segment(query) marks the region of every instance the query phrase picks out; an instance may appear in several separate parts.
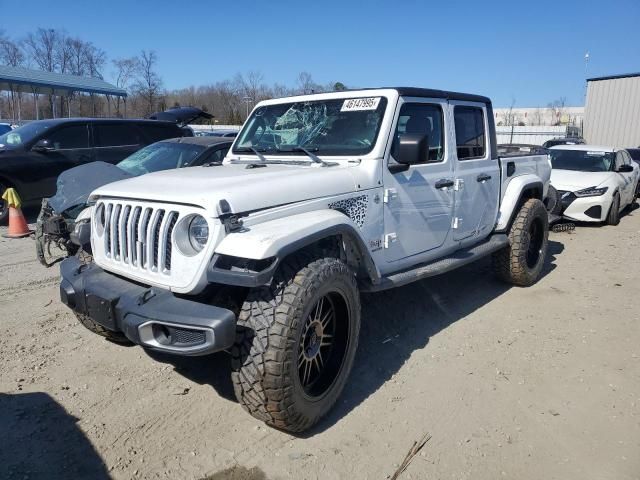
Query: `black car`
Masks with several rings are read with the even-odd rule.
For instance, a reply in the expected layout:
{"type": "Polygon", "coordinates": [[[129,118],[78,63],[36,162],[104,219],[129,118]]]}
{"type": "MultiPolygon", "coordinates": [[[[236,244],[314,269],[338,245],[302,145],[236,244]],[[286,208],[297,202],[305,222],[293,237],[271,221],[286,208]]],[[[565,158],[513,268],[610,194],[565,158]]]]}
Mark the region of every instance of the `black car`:
{"type": "Polygon", "coordinates": [[[239,132],[234,130],[229,130],[218,129],[214,130],[202,130],[194,132],[194,136],[215,136],[220,137],[235,138],[239,132]]]}
{"type": "Polygon", "coordinates": [[[626,150],[629,154],[634,162],[640,164],[640,147],[636,148],[627,148],[626,150]]]}
{"type": "MultiPolygon", "coordinates": [[[[42,198],[52,196],[56,189],[56,180],[61,173],[76,166],[96,161],[115,164],[146,145],[168,138],[183,136],[184,132],[175,122],[151,120],[97,119],[76,118],[78,119],[58,119],[34,121],[0,136],[0,193],[10,187],[15,188],[26,206],[39,202],[42,198]]],[[[8,212],[4,202],[0,199],[0,222],[5,219],[8,212]]]]}
{"type": "Polygon", "coordinates": [[[543,143],[542,148],[548,149],[554,146],[561,145],[572,145],[585,144],[584,138],[579,137],[564,137],[560,138],[555,138],[547,141],[543,143]]]}
{"type": "Polygon", "coordinates": [[[62,173],[57,180],[57,193],[51,198],[42,201],[42,208],[36,225],[36,250],[39,261],[46,266],[51,266],[64,256],[76,254],[80,247],[90,253],[89,236],[89,222],[81,220],[76,223],[76,218],[85,208],[90,193],[97,188],[106,184],[144,174],[163,170],[206,165],[220,165],[232,143],[232,139],[219,137],[182,137],[160,141],[142,148],[114,166],[103,162],[95,162],[73,168],[62,173]]]}

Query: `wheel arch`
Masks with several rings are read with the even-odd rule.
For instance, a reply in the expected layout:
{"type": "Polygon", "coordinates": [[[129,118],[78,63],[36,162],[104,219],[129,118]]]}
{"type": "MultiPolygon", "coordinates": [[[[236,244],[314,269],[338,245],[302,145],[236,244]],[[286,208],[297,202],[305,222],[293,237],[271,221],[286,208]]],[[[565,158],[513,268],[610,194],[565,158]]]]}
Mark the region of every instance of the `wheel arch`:
{"type": "Polygon", "coordinates": [[[508,185],[501,203],[496,227],[496,231],[500,232],[507,231],[522,205],[528,200],[533,198],[543,201],[544,193],[544,184],[540,178],[534,175],[522,175],[511,180],[508,185]]]}
{"type": "Polygon", "coordinates": [[[358,228],[343,212],[329,209],[304,213],[260,224],[228,234],[217,247],[207,269],[207,279],[211,283],[248,287],[270,284],[277,269],[285,258],[302,251],[322,251],[342,259],[354,270],[359,277],[364,277],[375,283],[380,280],[380,274],[362,238],[358,228]]]}

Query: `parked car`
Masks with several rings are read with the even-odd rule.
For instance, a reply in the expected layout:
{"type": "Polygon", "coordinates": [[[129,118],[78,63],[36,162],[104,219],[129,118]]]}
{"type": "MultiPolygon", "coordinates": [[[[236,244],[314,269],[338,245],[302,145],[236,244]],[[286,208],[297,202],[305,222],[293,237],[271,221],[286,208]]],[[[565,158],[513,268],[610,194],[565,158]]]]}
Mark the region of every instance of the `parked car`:
{"type": "Polygon", "coordinates": [[[231,130],[215,129],[217,130],[202,130],[194,132],[194,136],[216,136],[220,137],[235,138],[237,135],[239,131],[231,130]]]}
{"type": "Polygon", "coordinates": [[[581,137],[563,137],[561,138],[555,138],[547,141],[543,143],[542,148],[548,149],[554,146],[563,145],[578,145],[586,143],[581,137]]]}
{"type": "MultiPolygon", "coordinates": [[[[0,136],[0,192],[9,187],[15,187],[25,205],[38,203],[44,197],[51,197],[55,192],[55,183],[59,174],[73,167],[95,161],[99,161],[115,164],[142,147],[159,140],[183,135],[181,129],[174,123],[145,120],[98,119],[51,119],[31,122],[0,136]]],[[[4,203],[0,199],[0,222],[6,218],[7,212],[4,203]]]]}
{"type": "Polygon", "coordinates": [[[10,124],[6,123],[0,123],[0,135],[4,134],[12,130],[12,126],[10,124]]]}
{"type": "Polygon", "coordinates": [[[640,147],[636,148],[627,148],[626,151],[630,154],[631,158],[635,163],[640,165],[640,147]]]}
{"type": "MultiPolygon", "coordinates": [[[[182,128],[186,123],[201,117],[211,116],[197,108],[184,107],[154,114],[160,120],[122,119],[94,119],[84,118],[43,120],[33,121],[0,136],[0,193],[9,187],[15,187],[25,205],[36,204],[43,198],[52,196],[55,192],[56,179],[60,173],[76,166],[96,161],[115,164],[141,148],[156,141],[193,134],[182,128]]],[[[0,198],[0,223],[6,218],[8,211],[0,198]]]]}
{"type": "Polygon", "coordinates": [[[43,201],[36,228],[36,252],[40,263],[49,267],[66,256],[75,254],[81,249],[90,254],[89,231],[90,233],[89,211],[83,212],[87,207],[87,201],[90,193],[97,188],[112,182],[162,170],[207,165],[220,165],[231,145],[232,140],[218,137],[181,137],[154,143],[139,150],[114,166],[103,162],[94,162],[67,170],[58,177],[56,195],[43,201]],[[52,254],[52,246],[58,249],[52,254]]]}
{"type": "Polygon", "coordinates": [[[640,175],[638,165],[632,161],[628,151],[607,147],[588,145],[563,145],[552,147],[549,151],[553,168],[551,182],[561,197],[561,215],[568,219],[587,222],[605,222],[610,225],[618,225],[621,211],[635,201],[637,194],[638,182],[640,175]]]}
{"type": "Polygon", "coordinates": [[[519,286],[532,285],[541,275],[547,254],[548,238],[547,212],[542,202],[549,183],[551,167],[547,154],[498,158],[491,100],[483,96],[414,88],[391,88],[336,92],[260,101],[250,116],[221,167],[158,172],[106,185],[91,193],[93,262],[84,264],[75,256],[61,262],[61,297],[83,325],[99,335],[175,355],[202,355],[225,349],[232,354],[232,378],[236,397],[248,412],[272,426],[289,431],[306,431],[330,410],[346,384],[355,357],[360,326],[360,292],[394,288],[459,267],[491,254],[500,279],[519,286]]]}

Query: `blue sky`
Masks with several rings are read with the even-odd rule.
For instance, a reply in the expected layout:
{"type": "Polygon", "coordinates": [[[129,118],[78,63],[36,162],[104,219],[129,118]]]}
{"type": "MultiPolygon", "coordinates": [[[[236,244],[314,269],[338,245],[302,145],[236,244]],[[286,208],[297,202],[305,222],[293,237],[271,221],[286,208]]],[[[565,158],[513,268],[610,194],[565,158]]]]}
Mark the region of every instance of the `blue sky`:
{"type": "Polygon", "coordinates": [[[62,28],[105,49],[110,59],[135,55],[142,49],[155,49],[159,58],[158,70],[168,89],[211,83],[233,77],[236,73],[259,69],[267,82],[293,85],[300,70],[310,72],[317,83],[340,81],[349,86],[421,86],[490,95],[496,106],[508,106],[514,99],[517,106],[542,106],[562,96],[572,105],[582,105],[585,73],[584,53],[590,51],[588,77],[640,71],[640,0],[578,1],[479,1],[464,0],[360,2],[338,1],[191,1],[110,1],[21,0],[17,9],[15,1],[0,0],[0,11],[4,12],[0,26],[9,36],[19,38],[40,26],[62,28]]]}

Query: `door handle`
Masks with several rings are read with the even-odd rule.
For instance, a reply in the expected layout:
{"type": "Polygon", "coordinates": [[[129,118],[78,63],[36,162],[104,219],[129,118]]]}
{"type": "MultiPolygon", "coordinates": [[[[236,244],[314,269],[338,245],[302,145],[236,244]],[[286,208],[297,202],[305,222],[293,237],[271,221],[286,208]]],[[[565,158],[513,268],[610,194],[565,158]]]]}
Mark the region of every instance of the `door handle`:
{"type": "Polygon", "coordinates": [[[437,189],[441,189],[451,187],[455,186],[454,185],[454,181],[451,179],[439,179],[435,184],[435,188],[437,189]]]}
{"type": "Polygon", "coordinates": [[[477,182],[484,182],[489,180],[492,178],[491,175],[485,174],[479,174],[477,178],[477,182]]]}

